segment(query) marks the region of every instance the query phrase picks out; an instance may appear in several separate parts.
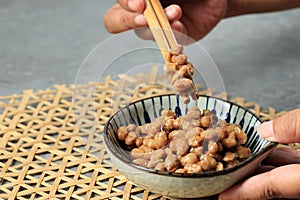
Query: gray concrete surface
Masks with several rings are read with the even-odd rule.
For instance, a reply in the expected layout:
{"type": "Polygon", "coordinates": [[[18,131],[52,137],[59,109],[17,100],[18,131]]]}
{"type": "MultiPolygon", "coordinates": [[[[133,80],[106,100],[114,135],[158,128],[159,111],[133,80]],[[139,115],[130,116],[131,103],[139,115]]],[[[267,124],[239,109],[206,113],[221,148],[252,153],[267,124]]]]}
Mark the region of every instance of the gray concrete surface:
{"type": "MultiPolygon", "coordinates": [[[[75,0],[0,0],[0,95],[3,96],[21,92],[26,89],[43,89],[51,87],[53,84],[74,83],[76,74],[82,61],[97,44],[111,36],[104,28],[102,18],[105,12],[114,2],[110,0],[91,0],[87,1],[75,0]]],[[[256,102],[264,108],[273,107],[280,111],[300,106],[300,27],[299,23],[300,15],[300,9],[286,11],[259,15],[251,15],[223,20],[208,36],[199,42],[206,48],[218,66],[224,81],[226,90],[231,97],[242,96],[247,100],[256,102]]]]}

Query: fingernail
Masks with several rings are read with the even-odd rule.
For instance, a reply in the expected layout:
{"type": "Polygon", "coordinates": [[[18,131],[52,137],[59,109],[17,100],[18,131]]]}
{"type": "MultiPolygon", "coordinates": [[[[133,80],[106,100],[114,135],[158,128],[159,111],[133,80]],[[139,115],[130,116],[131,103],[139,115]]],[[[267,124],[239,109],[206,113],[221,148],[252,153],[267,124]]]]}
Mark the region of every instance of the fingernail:
{"type": "Polygon", "coordinates": [[[134,22],[135,24],[140,26],[147,25],[147,22],[145,16],[142,14],[137,15],[134,19],[134,22]]]}
{"type": "Polygon", "coordinates": [[[258,134],[262,137],[269,140],[273,140],[274,132],[273,125],[273,121],[267,121],[269,122],[265,122],[258,126],[258,134]]]}
{"type": "Polygon", "coordinates": [[[169,19],[171,19],[175,18],[176,12],[176,10],[175,9],[171,7],[172,8],[167,9],[166,11],[166,15],[167,15],[169,19]]]}

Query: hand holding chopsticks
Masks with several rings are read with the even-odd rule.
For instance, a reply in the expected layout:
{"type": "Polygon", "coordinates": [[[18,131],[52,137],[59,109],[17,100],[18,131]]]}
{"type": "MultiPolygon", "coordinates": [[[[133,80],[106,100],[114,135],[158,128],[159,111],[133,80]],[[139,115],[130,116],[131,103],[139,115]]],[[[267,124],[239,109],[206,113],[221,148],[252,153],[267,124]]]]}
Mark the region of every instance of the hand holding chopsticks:
{"type": "Polygon", "coordinates": [[[163,8],[159,0],[146,0],[146,8],[144,14],[147,20],[152,33],[157,44],[166,63],[165,70],[168,76],[173,88],[186,104],[190,102],[190,95],[194,101],[198,98],[197,89],[193,81],[192,77],[194,73],[194,69],[192,64],[187,61],[187,57],[182,53],[183,49],[182,46],[178,45],[168,20],[166,16],[163,8]]]}
{"type": "Polygon", "coordinates": [[[150,27],[155,40],[157,44],[160,49],[164,59],[167,62],[166,58],[168,51],[177,47],[177,42],[174,35],[169,22],[166,16],[163,8],[159,0],[147,0],[145,1],[146,5],[146,10],[145,8],[144,14],[150,27]]]}

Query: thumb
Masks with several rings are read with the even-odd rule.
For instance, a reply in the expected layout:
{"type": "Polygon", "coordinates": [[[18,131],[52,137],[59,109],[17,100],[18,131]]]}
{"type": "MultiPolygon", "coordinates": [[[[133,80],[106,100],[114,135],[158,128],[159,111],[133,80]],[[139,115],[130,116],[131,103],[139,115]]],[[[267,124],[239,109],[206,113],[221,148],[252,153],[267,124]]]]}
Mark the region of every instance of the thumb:
{"type": "Polygon", "coordinates": [[[276,168],[268,172],[264,173],[251,177],[243,182],[238,184],[224,192],[219,195],[219,200],[244,199],[268,199],[289,198],[293,198],[298,199],[300,196],[300,173],[294,173],[300,171],[300,165],[294,164],[292,165],[287,165],[282,167],[276,168]]]}
{"type": "Polygon", "coordinates": [[[258,133],[263,137],[271,141],[283,143],[287,144],[290,143],[295,143],[300,142],[300,109],[296,109],[286,113],[280,117],[268,122],[266,122],[262,124],[258,127],[258,133]]]}

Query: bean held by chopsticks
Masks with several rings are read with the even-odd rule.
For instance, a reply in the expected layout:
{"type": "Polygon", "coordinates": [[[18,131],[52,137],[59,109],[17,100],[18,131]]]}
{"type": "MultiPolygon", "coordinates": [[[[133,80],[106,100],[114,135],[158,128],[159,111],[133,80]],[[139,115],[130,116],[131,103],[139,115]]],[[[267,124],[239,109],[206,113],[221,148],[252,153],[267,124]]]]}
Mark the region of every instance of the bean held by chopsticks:
{"type": "Polygon", "coordinates": [[[170,50],[167,54],[165,59],[166,61],[165,67],[165,71],[168,76],[173,88],[178,95],[182,97],[184,103],[187,104],[190,102],[190,97],[194,100],[198,100],[197,88],[193,80],[194,70],[194,69],[193,65],[189,62],[188,61],[187,57],[183,52],[183,48],[181,45],[177,45],[176,47],[170,50]]]}
{"type": "Polygon", "coordinates": [[[144,14],[146,18],[149,25],[151,31],[157,44],[160,49],[162,55],[166,62],[165,68],[171,82],[173,88],[178,95],[182,97],[184,103],[186,104],[190,102],[190,95],[194,101],[195,100],[198,99],[197,90],[192,78],[194,71],[193,65],[187,61],[187,56],[183,54],[183,47],[177,43],[176,39],[172,30],[169,22],[166,16],[163,8],[159,0],[145,0],[146,8],[144,14]]]}

